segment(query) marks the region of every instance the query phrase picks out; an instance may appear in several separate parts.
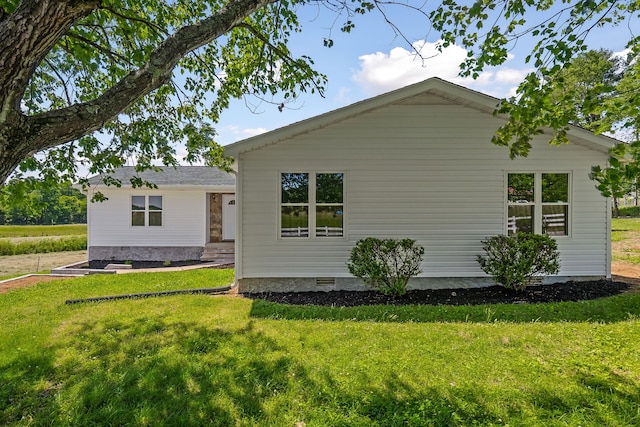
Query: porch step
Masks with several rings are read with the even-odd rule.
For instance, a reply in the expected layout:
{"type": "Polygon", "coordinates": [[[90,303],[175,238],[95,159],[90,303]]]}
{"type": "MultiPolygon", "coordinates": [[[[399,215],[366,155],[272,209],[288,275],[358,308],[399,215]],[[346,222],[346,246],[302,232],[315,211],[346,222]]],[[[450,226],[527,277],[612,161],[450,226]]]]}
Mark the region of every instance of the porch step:
{"type": "Polygon", "coordinates": [[[208,243],[203,249],[201,257],[201,261],[224,263],[225,264],[233,264],[235,260],[235,251],[233,242],[222,242],[220,243],[208,243]]]}

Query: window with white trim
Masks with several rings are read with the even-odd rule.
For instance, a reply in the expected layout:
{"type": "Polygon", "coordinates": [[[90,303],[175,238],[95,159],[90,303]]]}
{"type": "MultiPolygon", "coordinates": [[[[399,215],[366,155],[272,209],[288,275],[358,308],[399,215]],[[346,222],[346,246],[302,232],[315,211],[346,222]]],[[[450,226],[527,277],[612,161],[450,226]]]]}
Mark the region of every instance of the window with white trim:
{"type": "Polygon", "coordinates": [[[131,226],[162,226],[163,196],[153,196],[135,195],[131,197],[131,226]]]}
{"type": "Polygon", "coordinates": [[[570,182],[570,173],[537,173],[509,173],[507,180],[507,234],[511,235],[517,232],[525,232],[555,236],[569,236],[570,182]]]}
{"type": "Polygon", "coordinates": [[[309,238],[344,237],[344,174],[340,172],[309,173],[305,172],[286,172],[280,174],[280,238],[309,238]]]}

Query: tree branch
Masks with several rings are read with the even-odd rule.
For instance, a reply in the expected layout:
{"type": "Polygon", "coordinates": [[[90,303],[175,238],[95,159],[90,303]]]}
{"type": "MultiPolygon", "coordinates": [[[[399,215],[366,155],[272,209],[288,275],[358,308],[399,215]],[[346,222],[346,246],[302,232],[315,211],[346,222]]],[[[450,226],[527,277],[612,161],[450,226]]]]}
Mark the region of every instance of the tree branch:
{"type": "Polygon", "coordinates": [[[72,104],[71,97],[69,93],[68,88],[66,82],[62,76],[50,61],[49,61],[45,58],[45,62],[56,76],[57,76],[64,91],[66,100],[69,105],[72,104]]]}
{"type": "Polygon", "coordinates": [[[162,28],[154,23],[138,17],[131,16],[125,15],[108,6],[101,6],[100,9],[105,10],[120,18],[144,24],[153,30],[158,35],[168,35],[168,33],[162,28]]]}
{"type": "Polygon", "coordinates": [[[186,54],[214,40],[240,24],[247,17],[257,9],[276,0],[232,0],[227,5],[199,23],[179,29],[175,34],[166,38],[150,56],[146,64],[139,69],[131,72],[102,95],[94,100],[74,105],[63,109],[46,112],[26,119],[32,132],[30,142],[32,150],[40,151],[73,140],[99,129],[144,96],[168,81],[176,64],[186,54]]]}
{"type": "MultiPolygon", "coordinates": [[[[258,31],[252,26],[244,22],[237,25],[238,28],[243,28],[247,29],[257,38],[265,45],[269,47],[269,49],[276,53],[282,60],[297,67],[302,69],[304,67],[299,67],[299,62],[295,60],[285,52],[276,46],[271,43],[268,38],[258,31]]],[[[322,87],[319,87],[315,81],[313,83],[316,89],[322,96],[323,92],[322,87]]],[[[302,71],[308,71],[307,69],[302,71]]]]}
{"type": "Polygon", "coordinates": [[[91,46],[103,53],[107,56],[115,63],[115,58],[117,58],[129,65],[133,64],[126,57],[110,50],[110,49],[106,48],[95,42],[71,31],[70,31],[65,35],[75,39],[91,46]]]}
{"type": "Polygon", "coordinates": [[[86,16],[99,6],[100,0],[24,0],[19,3],[17,10],[4,19],[0,21],[0,64],[2,64],[2,73],[0,73],[0,123],[5,123],[9,116],[14,115],[20,111],[20,102],[35,70],[51,49],[62,37],[68,30],[74,22],[86,16]]]}

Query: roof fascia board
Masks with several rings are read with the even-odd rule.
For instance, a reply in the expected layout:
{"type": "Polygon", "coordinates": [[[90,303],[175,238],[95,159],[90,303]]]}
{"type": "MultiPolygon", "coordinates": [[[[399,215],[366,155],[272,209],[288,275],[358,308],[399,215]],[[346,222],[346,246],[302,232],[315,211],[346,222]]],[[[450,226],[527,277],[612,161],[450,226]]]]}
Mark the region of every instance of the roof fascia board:
{"type": "Polygon", "coordinates": [[[158,185],[158,188],[138,187],[134,188],[130,185],[122,185],[121,187],[111,186],[107,186],[103,184],[99,184],[90,187],[89,191],[94,191],[98,190],[103,191],[107,190],[120,191],[134,191],[145,192],[169,190],[192,191],[200,190],[201,191],[227,193],[235,193],[235,185],[192,185],[194,184],[184,185],[176,184],[158,185]]]}

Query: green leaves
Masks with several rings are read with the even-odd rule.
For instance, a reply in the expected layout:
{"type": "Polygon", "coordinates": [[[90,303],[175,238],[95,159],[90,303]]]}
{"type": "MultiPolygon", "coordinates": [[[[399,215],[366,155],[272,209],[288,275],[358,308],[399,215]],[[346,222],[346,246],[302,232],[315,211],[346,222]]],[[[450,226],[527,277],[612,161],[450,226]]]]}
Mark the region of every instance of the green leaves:
{"type": "Polygon", "coordinates": [[[511,236],[499,235],[488,238],[482,242],[485,254],[477,257],[478,263],[483,271],[493,277],[494,281],[508,289],[523,290],[531,281],[532,277],[548,274],[557,274],[560,268],[559,253],[556,241],[547,235],[538,235],[519,232],[511,236]]]}
{"type": "Polygon", "coordinates": [[[387,295],[401,296],[407,293],[407,284],[410,278],[419,274],[421,270],[420,266],[424,252],[424,248],[411,239],[380,239],[370,237],[358,241],[352,251],[347,265],[351,274],[362,279],[367,286],[387,295]]]}
{"type": "Polygon", "coordinates": [[[509,147],[511,157],[528,155],[533,137],[545,128],[553,130],[550,144],[568,143],[567,131],[569,124],[575,124],[596,132],[606,132],[621,128],[640,129],[640,76],[639,70],[640,37],[632,35],[627,46],[631,51],[622,80],[619,62],[601,52],[589,52],[585,40],[594,28],[615,26],[637,18],[640,7],[635,0],[620,2],[614,0],[573,2],[569,4],[555,0],[535,1],[531,0],[504,2],[496,0],[478,0],[472,3],[445,0],[428,15],[435,30],[439,31],[443,48],[456,43],[468,50],[468,56],[461,65],[461,75],[477,77],[486,67],[500,65],[506,61],[509,50],[522,38],[533,37],[534,47],[526,58],[535,68],[518,87],[516,96],[502,102],[497,112],[508,118],[508,122],[498,130],[492,140],[494,144],[509,147]],[[612,87],[616,78],[620,80],[615,86],[619,89],[614,93],[612,87]],[[593,80],[597,74],[601,80],[593,80]]]}
{"type": "MultiPolygon", "coordinates": [[[[23,162],[20,169],[24,171],[38,171],[51,178],[59,173],[65,177],[75,177],[80,166],[87,167],[91,174],[107,172],[131,160],[143,170],[155,164],[174,165],[180,161],[195,162],[201,161],[227,168],[229,164],[215,140],[214,124],[232,99],[253,96],[263,102],[271,102],[276,107],[295,100],[301,91],[323,94],[326,77],[313,70],[313,60],[308,56],[294,57],[288,47],[291,38],[300,31],[296,11],[298,1],[293,0],[264,5],[225,35],[181,58],[170,80],[105,123],[100,134],[86,136],[60,147],[53,148],[23,162]],[[176,158],[176,148],[183,143],[188,149],[183,159],[176,158]]],[[[148,67],[151,53],[180,28],[196,25],[231,4],[216,0],[108,0],[97,10],[73,25],[38,67],[24,96],[23,110],[26,115],[35,115],[98,99],[131,72],[148,67]]],[[[360,13],[372,9],[373,3],[359,3],[360,13]]],[[[351,22],[344,29],[354,28],[351,22]]]]}

